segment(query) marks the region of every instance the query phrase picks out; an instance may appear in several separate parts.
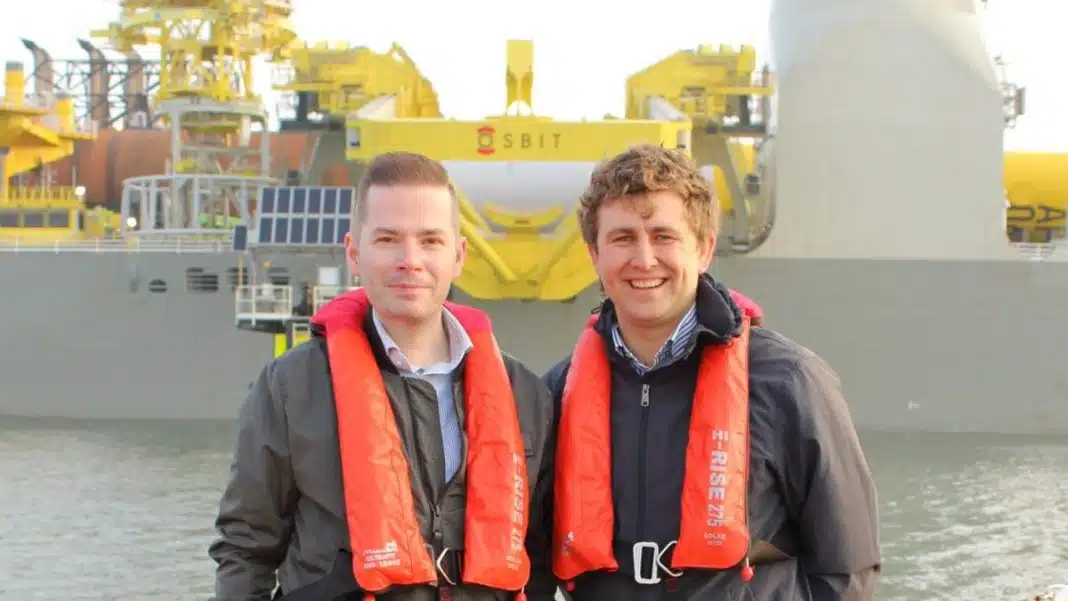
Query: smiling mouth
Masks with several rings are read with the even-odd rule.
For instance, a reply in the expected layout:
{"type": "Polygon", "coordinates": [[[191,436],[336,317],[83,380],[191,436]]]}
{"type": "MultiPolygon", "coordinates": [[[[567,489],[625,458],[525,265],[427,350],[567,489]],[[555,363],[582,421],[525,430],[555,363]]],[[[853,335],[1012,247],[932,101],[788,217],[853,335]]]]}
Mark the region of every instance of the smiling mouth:
{"type": "Polygon", "coordinates": [[[664,278],[651,278],[647,279],[641,279],[629,280],[628,283],[632,288],[642,290],[649,290],[661,287],[667,280],[664,278]]]}

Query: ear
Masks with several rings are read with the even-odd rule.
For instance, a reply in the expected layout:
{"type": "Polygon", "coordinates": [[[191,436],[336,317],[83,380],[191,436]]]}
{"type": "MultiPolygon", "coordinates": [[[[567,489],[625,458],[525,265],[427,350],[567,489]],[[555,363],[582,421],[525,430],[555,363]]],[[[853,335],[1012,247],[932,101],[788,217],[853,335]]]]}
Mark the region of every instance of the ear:
{"type": "Polygon", "coordinates": [[[467,255],[467,238],[461,235],[458,239],[456,254],[456,260],[453,278],[454,280],[458,278],[462,275],[467,255]]]}
{"type": "Polygon", "coordinates": [[[591,261],[596,262],[598,257],[598,252],[595,244],[587,244],[587,250],[591,261]]]}
{"type": "Polygon", "coordinates": [[[359,255],[357,242],[351,232],[345,233],[344,242],[345,254],[349,265],[349,269],[351,277],[356,278],[360,277],[359,268],[359,255]]]}
{"type": "Polygon", "coordinates": [[[702,271],[707,272],[713,259],[715,253],[716,241],[717,240],[715,236],[711,236],[702,241],[699,241],[699,254],[702,267],[702,271]]]}

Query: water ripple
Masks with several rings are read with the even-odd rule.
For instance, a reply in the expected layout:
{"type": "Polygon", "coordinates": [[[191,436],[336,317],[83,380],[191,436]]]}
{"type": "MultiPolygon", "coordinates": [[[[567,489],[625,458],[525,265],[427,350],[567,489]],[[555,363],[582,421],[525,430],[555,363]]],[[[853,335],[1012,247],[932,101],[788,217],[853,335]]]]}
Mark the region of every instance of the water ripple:
{"type": "MultiPolygon", "coordinates": [[[[214,565],[206,555],[219,493],[228,469],[232,429],[228,424],[62,424],[3,420],[0,433],[0,599],[18,601],[205,601],[211,594],[214,565]]],[[[1019,601],[1053,583],[1068,582],[1068,463],[1068,444],[969,437],[934,437],[879,434],[864,436],[864,443],[880,490],[884,571],[878,594],[879,601],[1019,601]]]]}
{"type": "Polygon", "coordinates": [[[159,428],[146,436],[118,431],[28,430],[0,429],[0,532],[0,598],[16,601],[149,601],[206,600],[212,591],[213,566],[205,551],[214,534],[211,521],[229,460],[229,429],[221,429],[222,436],[205,439],[204,434],[220,434],[219,426],[190,430],[185,440],[159,428]]]}
{"type": "Polygon", "coordinates": [[[1041,590],[1047,585],[1068,580],[1068,481],[1068,446],[979,442],[970,438],[948,442],[930,443],[921,451],[902,452],[901,444],[867,444],[883,502],[883,530],[884,578],[879,597],[890,601],[918,601],[932,599],[961,599],[1020,600],[1041,590]]]}

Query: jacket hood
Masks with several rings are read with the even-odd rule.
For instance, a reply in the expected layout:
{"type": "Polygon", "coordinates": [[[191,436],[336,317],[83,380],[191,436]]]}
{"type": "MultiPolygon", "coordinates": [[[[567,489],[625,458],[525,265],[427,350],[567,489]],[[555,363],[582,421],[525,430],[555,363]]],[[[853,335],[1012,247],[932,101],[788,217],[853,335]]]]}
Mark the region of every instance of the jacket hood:
{"type": "Polygon", "coordinates": [[[699,323],[706,332],[721,340],[739,336],[742,330],[743,316],[746,310],[735,302],[735,295],[721,282],[708,274],[703,274],[698,281],[696,300],[696,306],[699,323]]]}

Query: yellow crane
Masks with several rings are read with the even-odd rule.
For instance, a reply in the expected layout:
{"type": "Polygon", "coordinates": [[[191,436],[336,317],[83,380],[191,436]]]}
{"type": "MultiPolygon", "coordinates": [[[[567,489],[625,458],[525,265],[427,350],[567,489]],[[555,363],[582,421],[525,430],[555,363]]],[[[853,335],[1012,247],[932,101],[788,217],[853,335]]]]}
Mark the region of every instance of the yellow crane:
{"type": "Polygon", "coordinates": [[[259,189],[274,182],[269,175],[268,115],[262,99],[254,92],[252,66],[253,58],[265,55],[280,61],[297,38],[288,20],[292,11],[291,0],[121,0],[119,20],[91,35],[107,40],[117,51],[127,52],[147,45],[160,49],[160,85],[153,99],[152,114],[159,115],[173,134],[169,173],[126,181],[123,208],[124,233],[132,231],[140,235],[205,233],[217,227],[220,234],[230,235],[233,222],[250,218],[259,189]],[[252,144],[252,129],[260,129],[258,144],[252,144]]]}
{"type": "Polygon", "coordinates": [[[278,69],[274,89],[307,98],[311,102],[301,109],[306,113],[315,113],[343,122],[344,116],[363,109],[371,102],[381,98],[390,97],[393,116],[403,118],[441,118],[437,94],[431,82],[421,73],[413,60],[401,46],[394,44],[384,53],[375,52],[369,48],[342,43],[319,42],[312,44],[294,45],[289,52],[289,60],[278,69]]]}
{"type": "Polygon", "coordinates": [[[76,123],[72,98],[65,94],[50,95],[38,90],[31,98],[27,93],[23,64],[16,62],[7,62],[4,74],[4,95],[0,103],[0,238],[16,238],[21,243],[52,242],[76,236],[79,232],[77,227],[78,213],[84,209],[74,188],[52,186],[42,177],[47,165],[72,154],[75,141],[92,139],[92,131],[76,123]],[[37,171],[38,181],[29,185],[10,185],[11,178],[37,171]]]}
{"type": "Polygon", "coordinates": [[[774,214],[770,196],[760,190],[760,174],[757,170],[756,150],[768,134],[767,125],[773,88],[769,69],[765,67],[758,72],[755,47],[744,45],[737,49],[727,45],[700,45],[696,49],[679,51],[627,78],[626,119],[688,119],[692,124],[692,152],[699,164],[712,166],[725,226],[722,238],[729,246],[726,252],[747,252],[755,248],[770,231],[774,214]]]}

